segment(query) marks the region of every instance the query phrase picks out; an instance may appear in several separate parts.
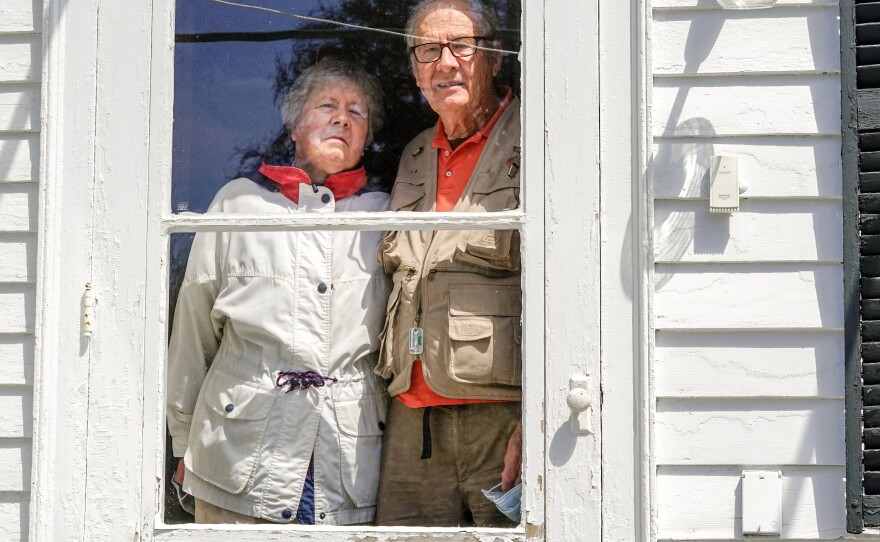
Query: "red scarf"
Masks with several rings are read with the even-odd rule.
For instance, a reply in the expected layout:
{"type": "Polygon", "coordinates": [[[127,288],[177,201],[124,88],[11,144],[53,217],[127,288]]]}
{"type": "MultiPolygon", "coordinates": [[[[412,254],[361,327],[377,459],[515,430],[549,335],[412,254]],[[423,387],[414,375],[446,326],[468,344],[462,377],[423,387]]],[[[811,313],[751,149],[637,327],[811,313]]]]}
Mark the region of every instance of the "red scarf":
{"type": "MultiPolygon", "coordinates": [[[[299,189],[301,184],[311,185],[312,181],[306,172],[298,168],[290,166],[274,166],[263,163],[257,171],[278,184],[281,193],[296,204],[298,204],[299,189]]],[[[367,179],[364,166],[357,169],[341,172],[329,175],[323,185],[330,189],[337,201],[356,193],[366,185],[367,179]]]]}

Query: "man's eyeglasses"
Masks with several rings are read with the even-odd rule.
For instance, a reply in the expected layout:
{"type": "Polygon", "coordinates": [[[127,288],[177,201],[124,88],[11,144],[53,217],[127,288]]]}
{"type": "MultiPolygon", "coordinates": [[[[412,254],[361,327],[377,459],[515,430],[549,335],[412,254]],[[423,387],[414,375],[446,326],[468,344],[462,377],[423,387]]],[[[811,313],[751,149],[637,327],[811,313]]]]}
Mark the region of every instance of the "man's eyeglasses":
{"type": "Polygon", "coordinates": [[[464,58],[474,55],[478,49],[477,45],[478,41],[490,39],[482,36],[476,36],[474,37],[463,37],[444,43],[425,43],[411,47],[409,47],[417,62],[422,63],[431,63],[435,62],[441,57],[443,48],[447,47],[454,56],[460,58],[464,58]]]}

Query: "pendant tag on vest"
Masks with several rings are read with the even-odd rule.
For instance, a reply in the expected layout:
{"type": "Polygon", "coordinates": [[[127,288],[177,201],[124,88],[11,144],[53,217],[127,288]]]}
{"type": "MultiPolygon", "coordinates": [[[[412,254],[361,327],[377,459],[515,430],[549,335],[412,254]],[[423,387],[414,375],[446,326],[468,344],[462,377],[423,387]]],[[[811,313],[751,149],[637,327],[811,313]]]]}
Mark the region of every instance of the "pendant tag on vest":
{"type": "Polygon", "coordinates": [[[508,174],[509,178],[513,178],[518,173],[520,166],[520,162],[521,148],[517,146],[514,146],[514,155],[507,159],[506,163],[509,167],[508,174]]]}
{"type": "Polygon", "coordinates": [[[423,353],[424,341],[424,330],[420,327],[412,327],[409,332],[409,353],[412,354],[418,355],[423,353]]]}

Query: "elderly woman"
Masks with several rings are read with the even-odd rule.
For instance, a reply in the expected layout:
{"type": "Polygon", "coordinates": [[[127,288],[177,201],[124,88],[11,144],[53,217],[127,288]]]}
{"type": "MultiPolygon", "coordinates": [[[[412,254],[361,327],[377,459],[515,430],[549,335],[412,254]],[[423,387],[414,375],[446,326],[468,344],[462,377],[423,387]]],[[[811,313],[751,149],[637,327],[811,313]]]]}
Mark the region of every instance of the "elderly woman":
{"type": "MultiPolygon", "coordinates": [[[[250,523],[254,522],[351,524],[373,521],[382,431],[388,398],[383,381],[373,374],[387,291],[386,281],[374,255],[381,236],[379,232],[204,232],[196,235],[176,307],[168,361],[167,417],[175,457],[181,457],[175,477],[196,499],[196,523],[250,523]]],[[[301,73],[283,103],[283,117],[295,147],[295,167],[261,166],[259,179],[235,178],[218,191],[208,212],[254,214],[331,213],[335,211],[379,211],[387,209],[387,194],[363,191],[368,179],[360,162],[364,147],[382,125],[381,90],[375,78],[361,68],[341,60],[324,59],[301,73]]]]}

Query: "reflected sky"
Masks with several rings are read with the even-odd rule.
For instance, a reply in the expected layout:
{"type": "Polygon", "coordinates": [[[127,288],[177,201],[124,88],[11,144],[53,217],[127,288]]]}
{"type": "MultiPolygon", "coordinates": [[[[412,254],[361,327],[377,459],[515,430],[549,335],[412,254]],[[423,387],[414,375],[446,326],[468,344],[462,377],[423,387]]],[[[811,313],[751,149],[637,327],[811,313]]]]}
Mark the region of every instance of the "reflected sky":
{"type": "MultiPolygon", "coordinates": [[[[291,56],[291,41],[245,42],[176,43],[175,64],[172,206],[174,211],[204,211],[217,189],[234,176],[238,167],[237,149],[262,142],[273,135],[282,125],[277,106],[273,102],[272,86],[275,76],[275,60],[280,57],[285,63],[291,56]]],[[[283,16],[219,4],[206,0],[186,0],[177,2],[176,34],[184,35],[212,32],[270,32],[299,29],[305,22],[283,16]]],[[[312,0],[245,0],[246,3],[305,15],[318,4],[312,0]]],[[[324,6],[339,5],[335,0],[324,0],[324,6]]]]}

